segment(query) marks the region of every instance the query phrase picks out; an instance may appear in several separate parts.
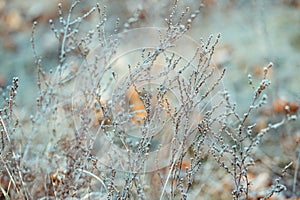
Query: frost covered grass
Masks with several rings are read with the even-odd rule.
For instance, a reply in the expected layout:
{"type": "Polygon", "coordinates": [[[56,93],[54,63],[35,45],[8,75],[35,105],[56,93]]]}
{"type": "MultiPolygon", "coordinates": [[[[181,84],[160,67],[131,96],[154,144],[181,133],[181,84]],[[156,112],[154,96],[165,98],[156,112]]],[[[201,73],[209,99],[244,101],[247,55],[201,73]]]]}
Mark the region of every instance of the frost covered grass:
{"type": "Polygon", "coordinates": [[[286,102],[280,105],[275,118],[269,117],[267,124],[259,124],[255,118],[262,115],[270,116],[267,109],[270,104],[267,91],[272,86],[268,75],[273,67],[272,63],[262,67],[259,80],[248,75],[249,90],[253,93],[247,98],[251,103],[239,111],[240,104],[236,104],[222,82],[226,77],[226,70],[214,64],[214,54],[223,35],[211,36],[207,39],[201,39],[197,42],[185,36],[194,27],[194,23],[202,12],[202,8],[187,7],[177,0],[167,5],[169,13],[165,20],[165,27],[151,29],[145,28],[135,29],[144,18],[145,10],[139,9],[127,20],[116,19],[111,32],[106,29],[110,18],[106,7],[100,4],[81,10],[84,2],[74,1],[66,8],[59,2],[57,19],[49,19],[49,27],[57,41],[57,62],[55,66],[50,67],[45,64],[37,49],[36,30],[39,22],[33,22],[31,42],[36,66],[36,84],[38,93],[32,100],[37,104],[21,122],[18,117],[18,106],[16,102],[18,97],[19,79],[14,77],[11,86],[1,90],[4,98],[0,116],[1,140],[0,169],[1,185],[1,197],[8,199],[180,199],[234,199],[283,198],[288,184],[293,186],[292,195],[297,196],[297,170],[294,170],[293,183],[287,183],[284,178],[293,165],[299,168],[299,160],[284,162],[272,169],[276,171],[266,185],[257,186],[261,183],[252,177],[260,175],[261,150],[265,145],[265,138],[276,136],[277,132],[285,128],[286,124],[297,119],[298,105],[286,102]],[[89,19],[94,19],[91,25],[89,19]]]}

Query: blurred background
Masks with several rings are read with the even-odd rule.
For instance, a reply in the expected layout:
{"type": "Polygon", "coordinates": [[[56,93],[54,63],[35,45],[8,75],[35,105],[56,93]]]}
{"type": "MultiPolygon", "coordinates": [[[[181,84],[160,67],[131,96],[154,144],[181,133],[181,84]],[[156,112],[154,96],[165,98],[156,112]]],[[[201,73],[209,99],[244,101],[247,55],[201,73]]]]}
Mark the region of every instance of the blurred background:
{"type": "MultiPolygon", "coordinates": [[[[194,22],[192,28],[187,34],[199,42],[202,37],[205,42],[211,34],[215,36],[220,33],[221,38],[214,55],[214,64],[221,69],[226,68],[227,70],[223,83],[230,92],[232,97],[238,104],[238,109],[242,112],[247,110],[254,92],[248,84],[248,73],[252,74],[254,79],[260,80],[263,75],[263,70],[271,61],[274,65],[269,76],[272,82],[268,101],[270,102],[263,113],[256,118],[258,124],[265,127],[271,119],[284,115],[284,105],[293,105],[293,112],[297,114],[300,103],[300,0],[204,0],[200,2],[193,0],[186,0],[179,3],[181,10],[188,6],[194,11],[201,6],[200,15],[194,22]]],[[[0,87],[4,88],[11,83],[13,77],[19,77],[18,111],[21,118],[26,116],[30,108],[35,105],[36,93],[36,69],[30,41],[33,21],[38,21],[35,38],[37,52],[43,59],[42,63],[45,70],[56,68],[58,61],[58,43],[48,23],[49,19],[56,19],[58,15],[57,10],[57,1],[38,0],[38,1],[0,0],[0,87]]],[[[122,1],[112,0],[114,1],[104,1],[107,18],[106,28],[108,33],[113,33],[116,19],[120,19],[120,31],[129,26],[133,28],[142,27],[166,27],[165,20],[171,11],[172,1],[136,1],[132,0],[122,1]]],[[[284,167],[290,160],[294,162],[292,169],[296,169],[297,157],[297,146],[300,140],[299,122],[294,122],[266,141],[263,150],[264,154],[260,157],[275,161],[275,165],[284,167]]],[[[95,1],[84,1],[76,11],[81,12],[86,11],[94,5],[95,1]]],[[[292,192],[294,172],[292,170],[285,181],[292,192]]],[[[96,20],[92,17],[88,17],[86,25],[87,29],[92,28],[96,20]]],[[[63,1],[63,11],[67,11],[71,1],[63,1]]],[[[265,168],[271,168],[274,172],[280,169],[262,162],[265,168]]],[[[266,178],[260,177],[263,186],[266,178]]],[[[221,189],[224,185],[220,184],[221,189]]]]}

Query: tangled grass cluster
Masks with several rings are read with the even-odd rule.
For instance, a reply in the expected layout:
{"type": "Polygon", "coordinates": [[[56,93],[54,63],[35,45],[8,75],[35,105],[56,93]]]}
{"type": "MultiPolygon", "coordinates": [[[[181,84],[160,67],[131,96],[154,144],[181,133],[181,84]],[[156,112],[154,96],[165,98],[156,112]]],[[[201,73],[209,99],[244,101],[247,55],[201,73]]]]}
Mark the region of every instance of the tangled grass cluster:
{"type": "Polygon", "coordinates": [[[76,10],[85,2],[73,1],[66,14],[62,4],[58,4],[58,20],[49,20],[50,27],[58,42],[58,63],[49,70],[43,67],[43,59],[36,50],[35,31],[38,24],[34,21],[31,41],[37,67],[37,89],[36,107],[25,120],[19,121],[16,102],[19,82],[18,78],[14,78],[11,86],[3,90],[4,104],[0,113],[1,142],[0,167],[1,187],[0,198],[11,199],[197,199],[212,197],[211,188],[221,172],[228,182],[227,187],[222,188],[223,198],[243,199],[258,198],[266,199],[287,189],[280,180],[292,163],[288,163],[268,187],[261,191],[255,191],[249,176],[249,170],[256,170],[256,152],[265,135],[270,134],[290,120],[295,120],[296,116],[286,107],[285,117],[260,129],[251,119],[268,103],[265,91],[270,85],[267,75],[273,63],[265,67],[262,79],[256,86],[249,75],[249,84],[253,90],[253,96],[247,112],[240,114],[236,105],[223,85],[225,70],[221,70],[213,64],[213,56],[221,35],[196,42],[184,35],[193,27],[193,22],[201,11],[188,8],[181,12],[178,0],[172,4],[170,16],[166,19],[166,27],[131,29],[134,24],[138,22],[142,11],[138,11],[122,25],[117,19],[113,35],[106,31],[108,17],[104,6],[98,4],[78,16],[76,10]],[[98,19],[96,26],[88,30],[89,18],[98,19]],[[207,175],[210,170],[215,172],[207,175]]]}

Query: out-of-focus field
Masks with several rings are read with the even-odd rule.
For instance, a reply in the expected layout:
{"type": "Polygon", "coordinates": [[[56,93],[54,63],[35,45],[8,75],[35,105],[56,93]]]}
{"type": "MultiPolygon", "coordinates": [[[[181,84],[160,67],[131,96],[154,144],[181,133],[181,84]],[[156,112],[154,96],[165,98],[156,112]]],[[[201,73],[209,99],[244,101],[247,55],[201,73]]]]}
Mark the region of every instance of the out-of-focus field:
{"type": "MultiPolygon", "coordinates": [[[[272,83],[268,92],[269,98],[265,110],[252,119],[262,128],[272,121],[277,121],[284,116],[284,106],[293,105],[293,112],[297,114],[300,104],[300,0],[256,0],[252,1],[242,0],[227,0],[223,1],[211,0],[204,0],[206,6],[202,8],[200,16],[194,23],[191,30],[187,34],[196,40],[202,38],[206,40],[210,34],[216,35],[221,32],[221,38],[214,55],[214,63],[219,69],[227,68],[223,84],[229,90],[233,99],[238,103],[240,112],[247,111],[253,92],[249,86],[247,77],[249,73],[256,79],[260,79],[263,75],[263,67],[272,61],[274,65],[269,76],[272,83]]],[[[36,70],[30,40],[33,20],[38,22],[35,39],[39,53],[43,58],[43,68],[50,69],[57,65],[57,43],[50,29],[48,21],[57,17],[57,2],[44,0],[34,1],[0,0],[0,86],[5,87],[10,84],[13,77],[19,77],[18,110],[19,119],[25,118],[30,110],[35,106],[36,92],[36,70]]],[[[295,170],[299,164],[300,144],[300,121],[291,122],[265,138],[257,151],[256,171],[250,171],[254,186],[256,190],[267,187],[276,175],[280,174],[281,168],[289,163],[293,162],[286,175],[283,179],[283,183],[287,185],[287,190],[280,195],[280,199],[291,198],[293,189],[297,191],[295,199],[300,199],[300,172],[295,170]]],[[[141,9],[139,22],[132,27],[163,27],[166,16],[170,11],[165,1],[142,1],[138,3],[133,0],[126,1],[107,1],[107,32],[113,30],[116,18],[120,18],[120,25],[133,15],[136,9],[141,9]]],[[[210,180],[203,190],[207,190],[211,194],[222,195],[222,189],[228,187],[230,180],[223,178],[221,173],[219,180],[210,180]]],[[[206,176],[214,172],[215,168],[208,168],[206,176]]],[[[83,10],[89,8],[89,2],[81,6],[83,10]]],[[[67,7],[70,1],[64,1],[63,7],[67,7]]],[[[186,5],[193,5],[193,1],[186,1],[186,5]]],[[[93,18],[89,19],[93,24],[93,18]]]]}

